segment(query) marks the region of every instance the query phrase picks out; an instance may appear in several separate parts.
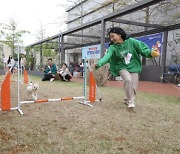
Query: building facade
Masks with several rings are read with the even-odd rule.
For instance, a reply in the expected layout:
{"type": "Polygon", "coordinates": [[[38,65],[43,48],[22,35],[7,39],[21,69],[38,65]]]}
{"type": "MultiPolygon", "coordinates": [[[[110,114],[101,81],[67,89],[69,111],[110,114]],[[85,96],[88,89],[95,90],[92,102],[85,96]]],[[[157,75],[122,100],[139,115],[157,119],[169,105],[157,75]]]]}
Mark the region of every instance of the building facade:
{"type": "MultiPolygon", "coordinates": [[[[72,6],[67,9],[67,25],[68,29],[70,29],[87,23],[107,15],[121,9],[124,9],[128,5],[132,5],[143,0],[128,0],[130,1],[124,0],[75,0],[72,6]]],[[[180,9],[180,2],[177,0],[168,0],[161,3],[152,7],[151,7],[125,15],[118,19],[124,20],[133,21],[152,24],[167,25],[178,23],[180,22],[180,15],[179,17],[180,9]]],[[[180,30],[174,30],[168,32],[168,40],[166,58],[166,65],[170,64],[172,60],[172,55],[180,55],[180,30]]],[[[109,22],[105,24],[107,28],[114,26],[119,26],[126,30],[128,34],[139,32],[145,29],[147,30],[151,28],[139,26],[121,23],[115,22],[109,22]]],[[[67,52],[66,51],[65,60],[68,63],[74,61],[81,62],[81,48],[75,48],[77,49],[72,49],[67,52]]],[[[80,35],[88,35],[99,36],[100,34],[101,27],[97,25],[97,28],[91,27],[93,28],[85,29],[80,35]]],[[[145,65],[154,65],[154,62],[150,59],[146,59],[145,65]]],[[[161,65],[161,61],[162,61],[161,57],[158,59],[156,59],[156,65],[161,65]]],[[[86,38],[81,40],[76,40],[79,41],[86,41],[86,38]]],[[[74,40],[68,40],[72,42],[74,40]]],[[[92,38],[89,41],[91,42],[92,38]]]]}
{"type": "MultiPolygon", "coordinates": [[[[75,27],[80,26],[89,22],[97,19],[107,15],[116,11],[117,10],[122,8],[126,6],[135,2],[134,0],[128,0],[130,1],[123,0],[119,1],[115,0],[114,1],[110,0],[75,0],[72,5],[68,8],[66,9],[67,15],[67,28],[70,29],[75,27]]],[[[81,62],[82,57],[81,56],[81,48],[77,48],[75,49],[71,49],[70,51],[66,52],[65,61],[68,63],[74,61],[79,62],[77,63],[81,62]]],[[[94,29],[89,29],[88,31],[84,30],[84,34],[90,34],[95,36],[97,35],[97,31],[92,30],[94,29]]]]}

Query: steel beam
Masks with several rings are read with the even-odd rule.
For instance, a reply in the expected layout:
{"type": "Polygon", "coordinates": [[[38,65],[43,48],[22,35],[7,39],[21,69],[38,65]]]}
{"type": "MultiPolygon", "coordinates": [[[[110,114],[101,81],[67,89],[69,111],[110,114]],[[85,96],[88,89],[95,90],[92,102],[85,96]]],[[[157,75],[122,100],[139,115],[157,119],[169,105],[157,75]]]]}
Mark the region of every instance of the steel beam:
{"type": "Polygon", "coordinates": [[[87,35],[75,34],[67,34],[69,35],[65,35],[68,36],[80,37],[84,37],[91,38],[100,39],[101,37],[91,35],[87,35]]]}
{"type": "Polygon", "coordinates": [[[112,19],[109,21],[114,22],[121,23],[131,25],[141,26],[145,27],[158,28],[163,28],[166,26],[157,25],[159,24],[153,24],[138,22],[132,21],[121,19],[112,19]]]}

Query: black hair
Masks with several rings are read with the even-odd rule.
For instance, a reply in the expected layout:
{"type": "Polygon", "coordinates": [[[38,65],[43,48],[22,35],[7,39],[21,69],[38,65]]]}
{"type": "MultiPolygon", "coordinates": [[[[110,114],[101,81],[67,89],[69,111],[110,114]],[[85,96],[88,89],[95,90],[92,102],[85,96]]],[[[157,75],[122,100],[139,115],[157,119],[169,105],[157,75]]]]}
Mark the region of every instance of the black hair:
{"type": "Polygon", "coordinates": [[[64,62],[61,64],[64,65],[67,67],[67,64],[64,62]]]}
{"type": "Polygon", "coordinates": [[[127,39],[128,37],[126,33],[122,28],[118,27],[111,27],[113,28],[109,28],[107,31],[109,37],[111,32],[112,33],[120,34],[123,40],[123,41],[127,39]]]}
{"type": "Polygon", "coordinates": [[[13,55],[9,55],[9,57],[7,63],[8,64],[11,62],[12,56],[13,55]]]}
{"type": "Polygon", "coordinates": [[[48,62],[50,59],[52,62],[52,58],[48,58],[48,62]]]}

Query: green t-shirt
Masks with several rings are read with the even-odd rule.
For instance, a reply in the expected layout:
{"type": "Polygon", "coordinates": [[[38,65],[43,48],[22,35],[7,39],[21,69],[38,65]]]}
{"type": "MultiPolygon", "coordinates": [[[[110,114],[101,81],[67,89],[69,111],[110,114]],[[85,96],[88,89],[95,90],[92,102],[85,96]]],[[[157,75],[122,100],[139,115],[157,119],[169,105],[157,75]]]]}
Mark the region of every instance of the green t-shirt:
{"type": "Polygon", "coordinates": [[[109,47],[107,52],[104,57],[99,60],[97,64],[97,69],[104,65],[108,63],[110,63],[110,71],[112,75],[117,76],[119,75],[119,71],[122,70],[126,70],[132,73],[137,73],[141,72],[142,68],[141,57],[142,56],[149,58],[151,58],[151,50],[145,43],[133,38],[128,38],[121,44],[113,44],[109,47]],[[128,59],[129,57],[129,61],[128,59]]]}

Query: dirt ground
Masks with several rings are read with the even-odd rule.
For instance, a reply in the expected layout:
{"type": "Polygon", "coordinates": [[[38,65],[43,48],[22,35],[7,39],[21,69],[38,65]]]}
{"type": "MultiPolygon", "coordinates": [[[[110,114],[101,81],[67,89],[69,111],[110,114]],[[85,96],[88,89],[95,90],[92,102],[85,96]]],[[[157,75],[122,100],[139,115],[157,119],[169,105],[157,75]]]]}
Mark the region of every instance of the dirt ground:
{"type": "MultiPolygon", "coordinates": [[[[93,103],[94,108],[81,104],[75,100],[67,101],[61,101],[45,103],[23,104],[20,107],[24,114],[25,115],[20,115],[18,111],[6,111],[0,112],[0,153],[5,154],[16,154],[25,153],[29,154],[36,153],[45,153],[50,154],[54,153],[67,154],[89,154],[93,153],[108,154],[114,154],[123,153],[130,154],[165,153],[171,153],[176,154],[180,153],[180,99],[167,96],[158,97],[158,95],[139,92],[136,98],[136,108],[130,111],[123,102],[124,93],[121,89],[114,87],[100,87],[99,90],[103,101],[93,103]]],[[[52,82],[42,82],[40,78],[36,77],[31,77],[31,81],[38,83],[40,87],[38,91],[38,99],[46,99],[79,96],[83,96],[83,84],[81,83],[56,81],[52,82]]],[[[11,83],[11,96],[12,106],[17,106],[17,83],[11,83]]],[[[20,87],[20,94],[21,102],[28,99],[26,89],[27,85],[23,84],[20,87]]]]}

